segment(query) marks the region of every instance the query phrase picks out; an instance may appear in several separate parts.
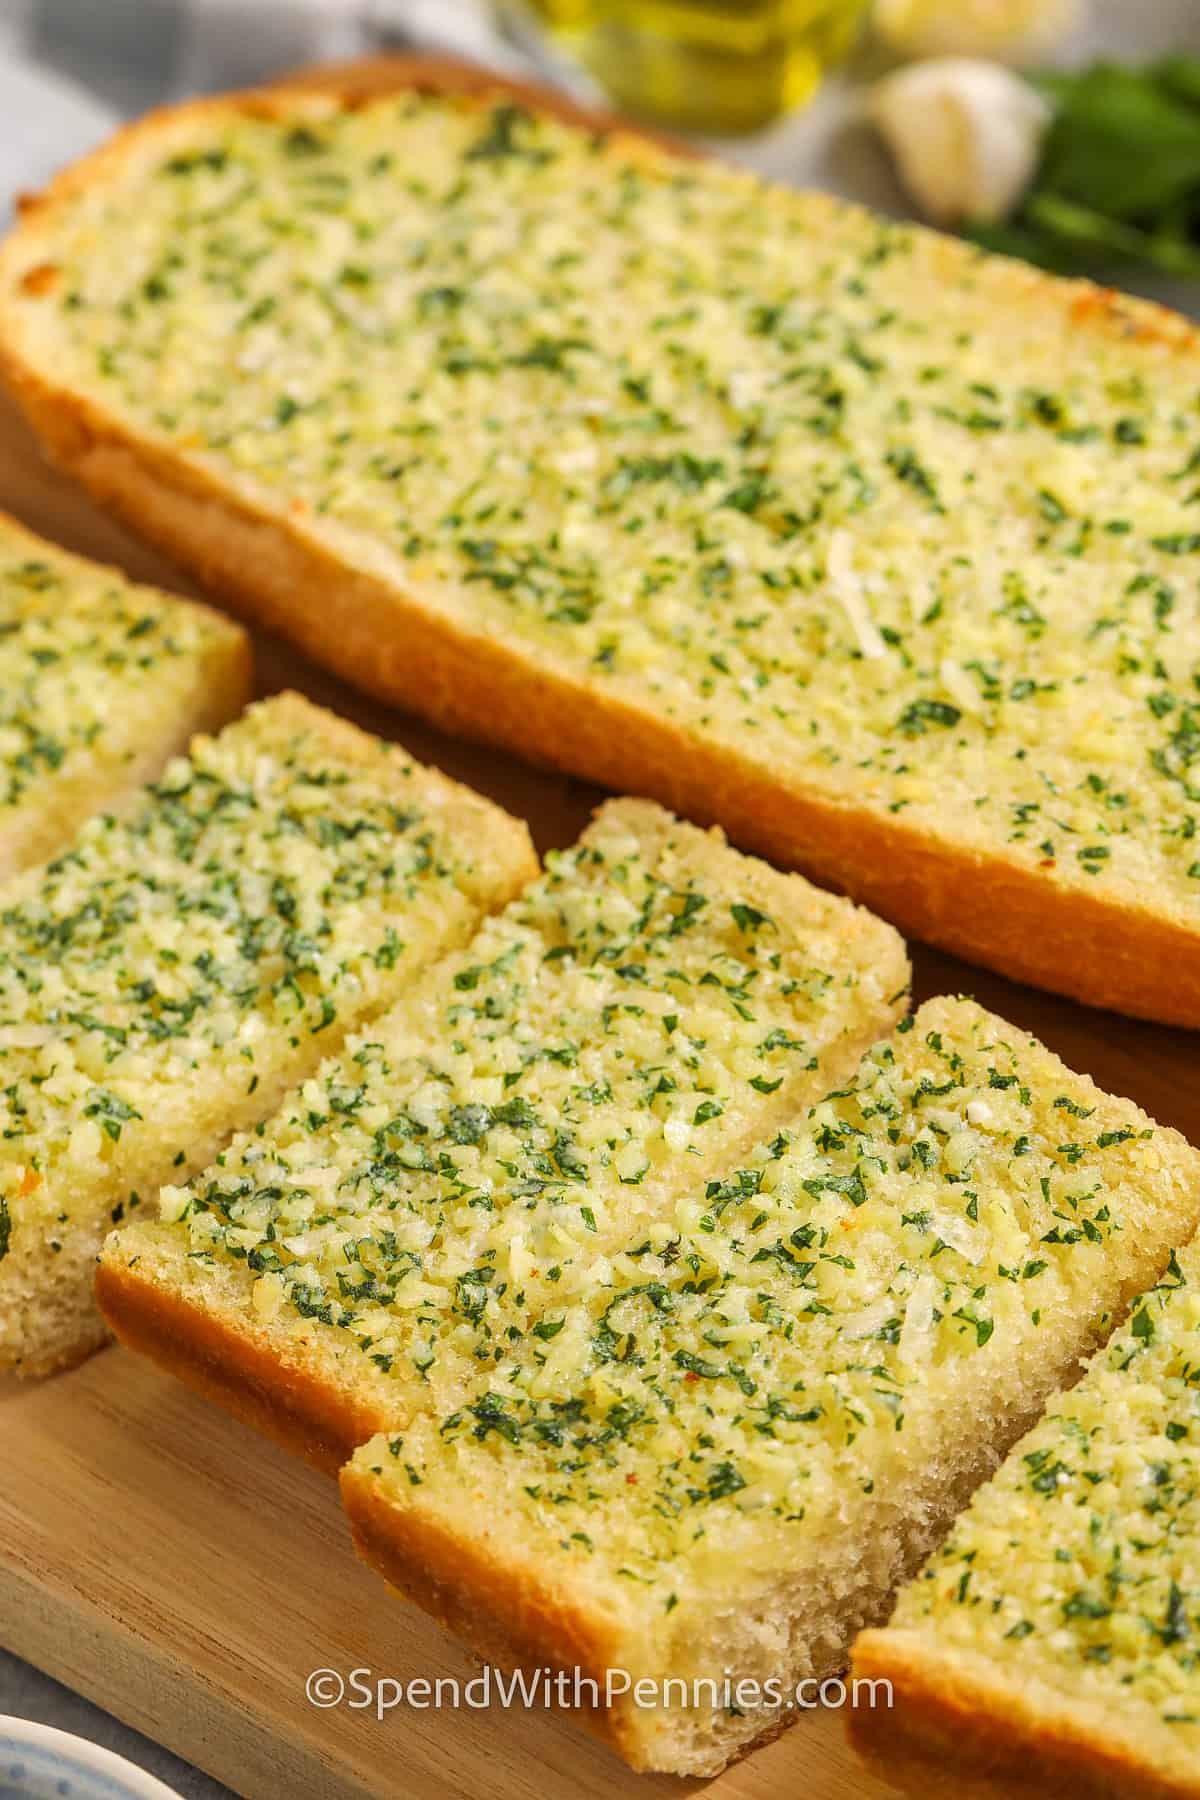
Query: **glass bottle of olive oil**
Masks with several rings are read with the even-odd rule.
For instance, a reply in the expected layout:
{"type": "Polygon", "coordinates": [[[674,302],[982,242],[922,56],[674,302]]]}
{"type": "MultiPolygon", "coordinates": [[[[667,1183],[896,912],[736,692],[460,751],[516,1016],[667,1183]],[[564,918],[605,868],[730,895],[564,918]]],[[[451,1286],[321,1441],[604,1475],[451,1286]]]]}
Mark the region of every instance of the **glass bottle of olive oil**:
{"type": "Polygon", "coordinates": [[[741,133],[760,127],[781,113],[806,102],[826,72],[851,50],[870,0],[508,0],[550,34],[558,47],[584,65],[622,109],[685,129],[718,133],[741,133]]]}

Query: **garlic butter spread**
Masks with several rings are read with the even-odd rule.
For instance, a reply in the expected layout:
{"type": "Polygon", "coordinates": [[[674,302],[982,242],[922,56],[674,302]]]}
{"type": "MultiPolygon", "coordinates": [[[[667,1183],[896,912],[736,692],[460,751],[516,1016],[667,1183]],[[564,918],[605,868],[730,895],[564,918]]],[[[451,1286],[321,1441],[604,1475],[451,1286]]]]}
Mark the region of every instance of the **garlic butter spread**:
{"type": "Polygon", "coordinates": [[[1094,1360],[1083,1382],[1056,1401],[959,1521],[945,1546],[902,1595],[891,1624],[923,1633],[933,1628],[942,1647],[980,1653],[1021,1681],[1041,1679],[1081,1704],[1122,1707],[1142,1703],[1194,1753],[1200,1738],[1200,1690],[1195,1651],[1200,1533],[1197,1445],[1200,1433],[1200,1264],[1190,1248],[1175,1256],[1158,1286],[1134,1302],[1126,1325],[1094,1360]]]}
{"type": "Polygon", "coordinates": [[[504,1267],[505,1294],[481,1294],[476,1331],[489,1324],[494,1349],[463,1405],[389,1441],[393,1479],[503,1483],[507,1506],[584,1559],[598,1543],[635,1580],[656,1584],[667,1611],[677,1586],[707,1568],[720,1583],[763,1558],[778,1566],[784,1527],[795,1544],[838,1540],[850,1509],[878,1491],[877,1530],[923,1460],[952,1452],[949,1430],[966,1431],[963,1396],[987,1397],[1030,1378],[1042,1356],[1062,1356],[1060,1331],[1103,1334],[1102,1294],[1117,1295],[1130,1171],[1147,1181],[1160,1166],[1150,1124],[1128,1104],[1110,1102],[972,1003],[934,1001],[865,1058],[858,1078],[720,1177],[681,1189],[659,1216],[638,1221],[586,1289],[555,1296],[504,1267]]]}
{"type": "Polygon", "coordinates": [[[720,1517],[830,1525],[845,1500],[935,1451],[942,1412],[964,1394],[1032,1379],[1040,1360],[1099,1335],[1119,1294],[1130,1194],[1182,1179],[1145,1116],[1071,1075],[1048,1053],[967,1002],[933,1002],[868,1054],[855,1081],[740,1150],[770,1090],[807,1062],[837,993],[726,892],[658,884],[613,830],[565,860],[425,987],[410,1017],[402,1006],[319,1074],[261,1132],[239,1140],[203,1178],[163,1193],[162,1214],[186,1239],[198,1283],[208,1263],[243,1264],[260,1321],[370,1359],[389,1386],[398,1427],[387,1462],[402,1482],[492,1483],[530,1524],[584,1557],[599,1543],[670,1606],[672,1571],[720,1517]]]}
{"type": "Polygon", "coordinates": [[[233,627],[202,609],[144,587],[130,586],[114,571],[63,555],[0,520],[0,827],[13,809],[54,802],[54,786],[69,778],[102,780],[103,771],[126,764],[145,748],[146,717],[169,716],[172,705],[192,708],[207,658],[233,634],[233,627]]]}
{"type": "Polygon", "coordinates": [[[227,1121],[269,1111],[292,1074],[314,1066],[353,1024],[398,991],[423,960],[466,937],[480,910],[470,898],[475,844],[457,840],[444,821],[448,783],[339,723],[331,735],[319,710],[286,696],[258,706],[216,739],[197,739],[190,759],[175,759],[127,817],[102,816],[89,822],[69,851],[9,885],[0,898],[0,1264],[60,1249],[72,1225],[122,1215],[199,1152],[210,1155],[232,1128],[227,1121]]]}
{"type": "Polygon", "coordinates": [[[903,1004],[908,970],[890,930],[794,877],[781,877],[645,804],[624,801],[607,806],[576,848],[552,857],[546,874],[408,997],[299,1089],[263,1129],[239,1140],[199,1179],[163,1192],[160,1213],[184,1234],[197,1272],[208,1258],[239,1263],[254,1275],[253,1306],[266,1321],[283,1312],[319,1322],[396,1379],[397,1404],[407,1408],[406,1384],[454,1396],[503,1359],[517,1338],[577,1364],[587,1347],[564,1324],[571,1310],[636,1267],[626,1253],[632,1228],[672,1237],[676,1201],[827,1087],[826,1069],[847,1064],[903,1004]]]}

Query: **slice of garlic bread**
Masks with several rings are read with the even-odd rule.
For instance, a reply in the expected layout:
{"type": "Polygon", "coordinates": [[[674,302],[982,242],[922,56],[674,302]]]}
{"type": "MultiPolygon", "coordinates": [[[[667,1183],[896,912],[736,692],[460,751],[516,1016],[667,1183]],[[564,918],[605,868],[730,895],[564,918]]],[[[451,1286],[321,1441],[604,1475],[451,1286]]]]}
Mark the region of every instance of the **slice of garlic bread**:
{"type": "Polygon", "coordinates": [[[1059,1396],[957,1523],[949,1539],[901,1595],[888,1628],[865,1633],[854,1649],[856,1671],[892,1682],[895,1703],[888,1718],[854,1715],[853,1738],[887,1778],[912,1795],[1008,1800],[1043,1790],[1080,1800],[1186,1800],[1200,1794],[1200,1492],[1196,1446],[1200,1429],[1200,1248],[1193,1244],[1178,1255],[1160,1282],[1133,1306],[1127,1326],[1097,1355],[1079,1386],[1059,1396]]]}
{"type": "Polygon", "coordinates": [[[205,606],[130,582],[118,571],[70,554],[0,514],[0,880],[51,856],[71,839],[87,816],[123,804],[201,731],[215,730],[241,710],[251,694],[252,660],[247,636],[235,623],[205,606]]]}
{"type": "Polygon", "coordinates": [[[98,1280],[101,1304],[118,1333],[256,1423],[334,1470],[372,1431],[431,1405],[448,1412],[471,1395],[483,1361],[504,1356],[515,1319],[551,1352],[557,1314],[604,1287],[634,1236],[656,1241],[688,1195],[854,1069],[865,1046],[891,1027],[907,1002],[908,963],[896,933],[852,905],[750,859],[646,802],[608,802],[575,848],[551,858],[546,873],[297,1091],[263,1130],[239,1139],[197,1180],[164,1191],[158,1217],[122,1227],[105,1246],[98,1280]]]}
{"type": "Polygon", "coordinates": [[[635,1766],[704,1776],[813,1702],[818,1681],[842,1669],[855,1631],[879,1618],[898,1579],[911,1571],[998,1458],[1200,1218],[1200,1158],[1180,1138],[1068,1070],[1038,1043],[971,1003],[935,1000],[867,1056],[856,1080],[718,1180],[687,1184],[658,1215],[609,1240],[588,1284],[534,1285],[500,1244],[470,1305],[439,1293],[438,1317],[454,1318],[460,1353],[476,1360],[473,1386],[451,1410],[437,1388],[408,1381],[414,1417],[360,1449],[342,1476],[344,1497],[361,1551],[390,1581],[500,1663],[579,1669],[600,1689],[591,1723],[635,1766]]]}
{"type": "Polygon", "coordinates": [[[10,382],[51,451],[99,498],[264,623],[364,687],[449,725],[725,825],[737,840],[851,893],[914,935],[1055,991],[1185,1025],[1200,1026],[1200,751],[1196,392],[1200,369],[1195,328],[1160,310],[1049,276],[823,197],[769,188],[748,174],[476,99],[285,93],[210,100],[155,115],[62,176],[26,213],[0,259],[0,349],[10,382]]]}
{"type": "Polygon", "coordinates": [[[125,815],[95,818],[56,861],[27,871],[0,892],[0,1363],[34,1374],[77,1358],[104,1339],[91,1288],[96,1252],[112,1223],[154,1199],[158,1186],[206,1164],[237,1129],[251,1126],[356,1026],[403,992],[424,962],[466,940],[485,911],[503,905],[537,869],[526,830],[493,805],[294,695],[263,702],[216,738],[198,738],[125,815]]]}

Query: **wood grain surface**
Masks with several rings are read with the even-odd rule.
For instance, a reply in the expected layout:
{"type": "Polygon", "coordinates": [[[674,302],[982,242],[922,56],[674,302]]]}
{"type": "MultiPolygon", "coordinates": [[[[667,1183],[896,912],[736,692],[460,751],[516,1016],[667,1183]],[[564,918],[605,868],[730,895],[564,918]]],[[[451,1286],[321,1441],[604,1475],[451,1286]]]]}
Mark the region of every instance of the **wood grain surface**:
{"type": "MultiPolygon", "coordinates": [[[[396,1709],[380,1720],[364,1709],[310,1707],[304,1678],[318,1666],[404,1680],[474,1674],[468,1654],[356,1563],[332,1485],[216,1412],[125,1351],[109,1350],[73,1372],[36,1385],[0,1380],[0,1642],[254,1800],[446,1800],[460,1795],[508,1800],[605,1800],[706,1791],[716,1800],[881,1800],[887,1791],[853,1763],[836,1713],[814,1713],[710,1784],[635,1775],[555,1712],[396,1709]]],[[[1200,1143],[1200,1060],[1195,1036],[1079,1008],[914,946],[917,998],[963,991],[1038,1034],[1067,1061],[1200,1143]]],[[[572,841],[599,795],[585,784],[458,741],[364,699],[274,642],[258,640],[261,693],[291,685],[476,787],[530,822],[541,851],[572,841]]],[[[0,506],[65,546],[117,564],[131,575],[194,594],[195,586],[117,527],[45,465],[16,411],[0,398],[0,506]]],[[[360,69],[363,89],[396,83],[396,65],[360,69]]]]}

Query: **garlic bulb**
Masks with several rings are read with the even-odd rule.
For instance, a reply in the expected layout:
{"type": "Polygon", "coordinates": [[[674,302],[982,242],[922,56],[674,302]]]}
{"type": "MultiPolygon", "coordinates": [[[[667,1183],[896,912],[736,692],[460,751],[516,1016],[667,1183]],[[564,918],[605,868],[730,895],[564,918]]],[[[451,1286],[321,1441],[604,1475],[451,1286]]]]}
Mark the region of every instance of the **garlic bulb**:
{"type": "Polygon", "coordinates": [[[1084,23],[1088,12],[1088,0],[878,0],[874,25],[886,42],[904,55],[923,57],[949,55],[979,56],[1020,65],[1034,63],[1055,49],[1084,23]]]}
{"type": "Polygon", "coordinates": [[[1012,213],[1034,176],[1050,114],[1048,104],[1024,81],[999,64],[962,58],[942,58],[909,66],[884,77],[870,92],[870,113],[895,158],[903,182],[924,214],[938,224],[953,225],[964,221],[997,222],[1012,213]]]}

